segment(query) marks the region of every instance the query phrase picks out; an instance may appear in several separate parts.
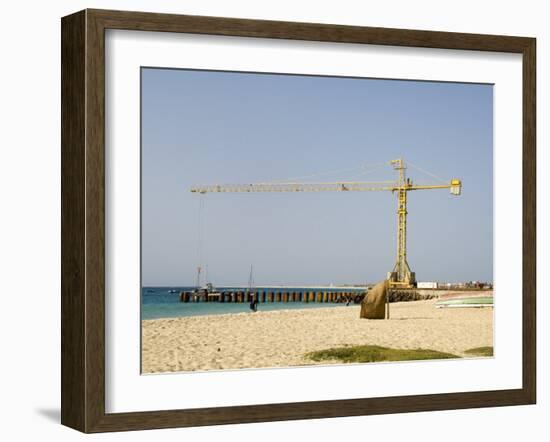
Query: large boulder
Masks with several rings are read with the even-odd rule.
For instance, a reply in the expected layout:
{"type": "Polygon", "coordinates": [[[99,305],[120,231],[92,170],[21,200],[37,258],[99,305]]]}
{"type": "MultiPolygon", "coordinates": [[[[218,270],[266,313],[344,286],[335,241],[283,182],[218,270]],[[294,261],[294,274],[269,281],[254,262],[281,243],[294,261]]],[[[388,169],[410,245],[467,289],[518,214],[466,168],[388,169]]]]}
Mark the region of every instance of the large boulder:
{"type": "Polygon", "coordinates": [[[364,298],[361,304],[360,318],[371,319],[385,319],[386,313],[386,298],[388,287],[388,281],[385,280],[375,285],[367,294],[364,298]]]}

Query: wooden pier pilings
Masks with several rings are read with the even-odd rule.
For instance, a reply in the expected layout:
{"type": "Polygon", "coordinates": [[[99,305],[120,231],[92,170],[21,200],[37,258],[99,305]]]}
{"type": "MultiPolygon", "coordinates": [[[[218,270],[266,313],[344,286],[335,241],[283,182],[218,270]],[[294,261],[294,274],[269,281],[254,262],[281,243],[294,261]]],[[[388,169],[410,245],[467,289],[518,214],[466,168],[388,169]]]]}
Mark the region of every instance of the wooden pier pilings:
{"type": "Polygon", "coordinates": [[[180,291],[179,300],[184,303],[195,302],[251,303],[253,295],[258,303],[271,303],[275,302],[292,303],[298,302],[305,303],[353,303],[357,304],[361,302],[365,295],[365,291],[295,291],[287,291],[283,290],[273,291],[267,291],[263,290],[250,292],[244,291],[229,290],[213,293],[207,293],[203,291],[180,291]]]}

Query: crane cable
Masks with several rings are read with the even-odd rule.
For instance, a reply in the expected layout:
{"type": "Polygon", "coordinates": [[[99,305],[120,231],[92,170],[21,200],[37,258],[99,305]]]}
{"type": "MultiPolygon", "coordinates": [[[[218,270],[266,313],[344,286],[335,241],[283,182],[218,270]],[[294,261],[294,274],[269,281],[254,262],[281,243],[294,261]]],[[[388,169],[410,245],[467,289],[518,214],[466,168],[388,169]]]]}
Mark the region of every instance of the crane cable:
{"type": "MultiPolygon", "coordinates": [[[[357,178],[365,176],[370,174],[378,170],[382,167],[387,165],[387,163],[378,163],[380,164],[366,165],[363,166],[364,170],[360,173],[348,179],[351,181],[355,181],[357,178]]],[[[374,181],[371,183],[392,183],[396,181],[394,180],[390,181],[374,181]]]]}
{"type": "Polygon", "coordinates": [[[204,225],[205,199],[205,195],[201,193],[199,196],[198,221],[198,227],[197,250],[197,287],[200,287],[200,278],[202,270],[204,255],[204,225]]]}
{"type": "Polygon", "coordinates": [[[285,182],[299,180],[316,177],[320,176],[353,171],[359,170],[363,170],[359,175],[365,175],[374,171],[381,167],[386,165],[386,163],[376,163],[374,164],[368,164],[357,167],[333,170],[329,171],[318,172],[313,174],[303,176],[293,177],[282,179],[275,180],[268,182],[271,183],[285,182]],[[370,170],[364,170],[370,168],[370,170]]]}
{"type": "Polygon", "coordinates": [[[421,172],[426,174],[437,180],[443,182],[441,183],[446,183],[449,181],[442,178],[441,178],[434,174],[423,169],[418,166],[417,166],[409,161],[407,161],[407,165],[409,165],[421,172]]]}

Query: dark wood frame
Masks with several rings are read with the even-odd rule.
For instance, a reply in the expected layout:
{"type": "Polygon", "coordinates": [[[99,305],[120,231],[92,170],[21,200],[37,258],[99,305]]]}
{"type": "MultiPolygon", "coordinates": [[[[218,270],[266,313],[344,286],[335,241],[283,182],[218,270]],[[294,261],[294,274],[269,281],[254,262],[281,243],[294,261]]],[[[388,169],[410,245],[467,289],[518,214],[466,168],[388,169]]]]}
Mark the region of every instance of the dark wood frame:
{"type": "Polygon", "coordinates": [[[534,404],[536,400],[536,99],[536,40],[532,38],[302,23],[100,10],[86,10],[62,18],[62,306],[62,399],[61,420],[63,424],[85,432],[97,432],[333,417],[526,404],[534,404]],[[523,353],[523,385],[520,389],[292,403],[107,414],[105,408],[105,319],[104,313],[105,189],[104,155],[105,151],[105,134],[104,33],[106,29],[121,29],[350,43],[518,53],[523,55],[523,353]]]}

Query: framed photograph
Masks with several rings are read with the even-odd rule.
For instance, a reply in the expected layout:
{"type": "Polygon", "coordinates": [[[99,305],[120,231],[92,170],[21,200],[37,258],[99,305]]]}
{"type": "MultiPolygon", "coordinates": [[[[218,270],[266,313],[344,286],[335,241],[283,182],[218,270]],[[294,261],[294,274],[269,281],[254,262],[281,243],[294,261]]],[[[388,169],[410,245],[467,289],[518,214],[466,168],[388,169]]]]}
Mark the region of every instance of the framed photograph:
{"type": "Polygon", "coordinates": [[[536,401],[536,145],[535,42],[533,38],[85,9],[62,20],[62,423],[85,433],[530,404],[536,401]]]}

